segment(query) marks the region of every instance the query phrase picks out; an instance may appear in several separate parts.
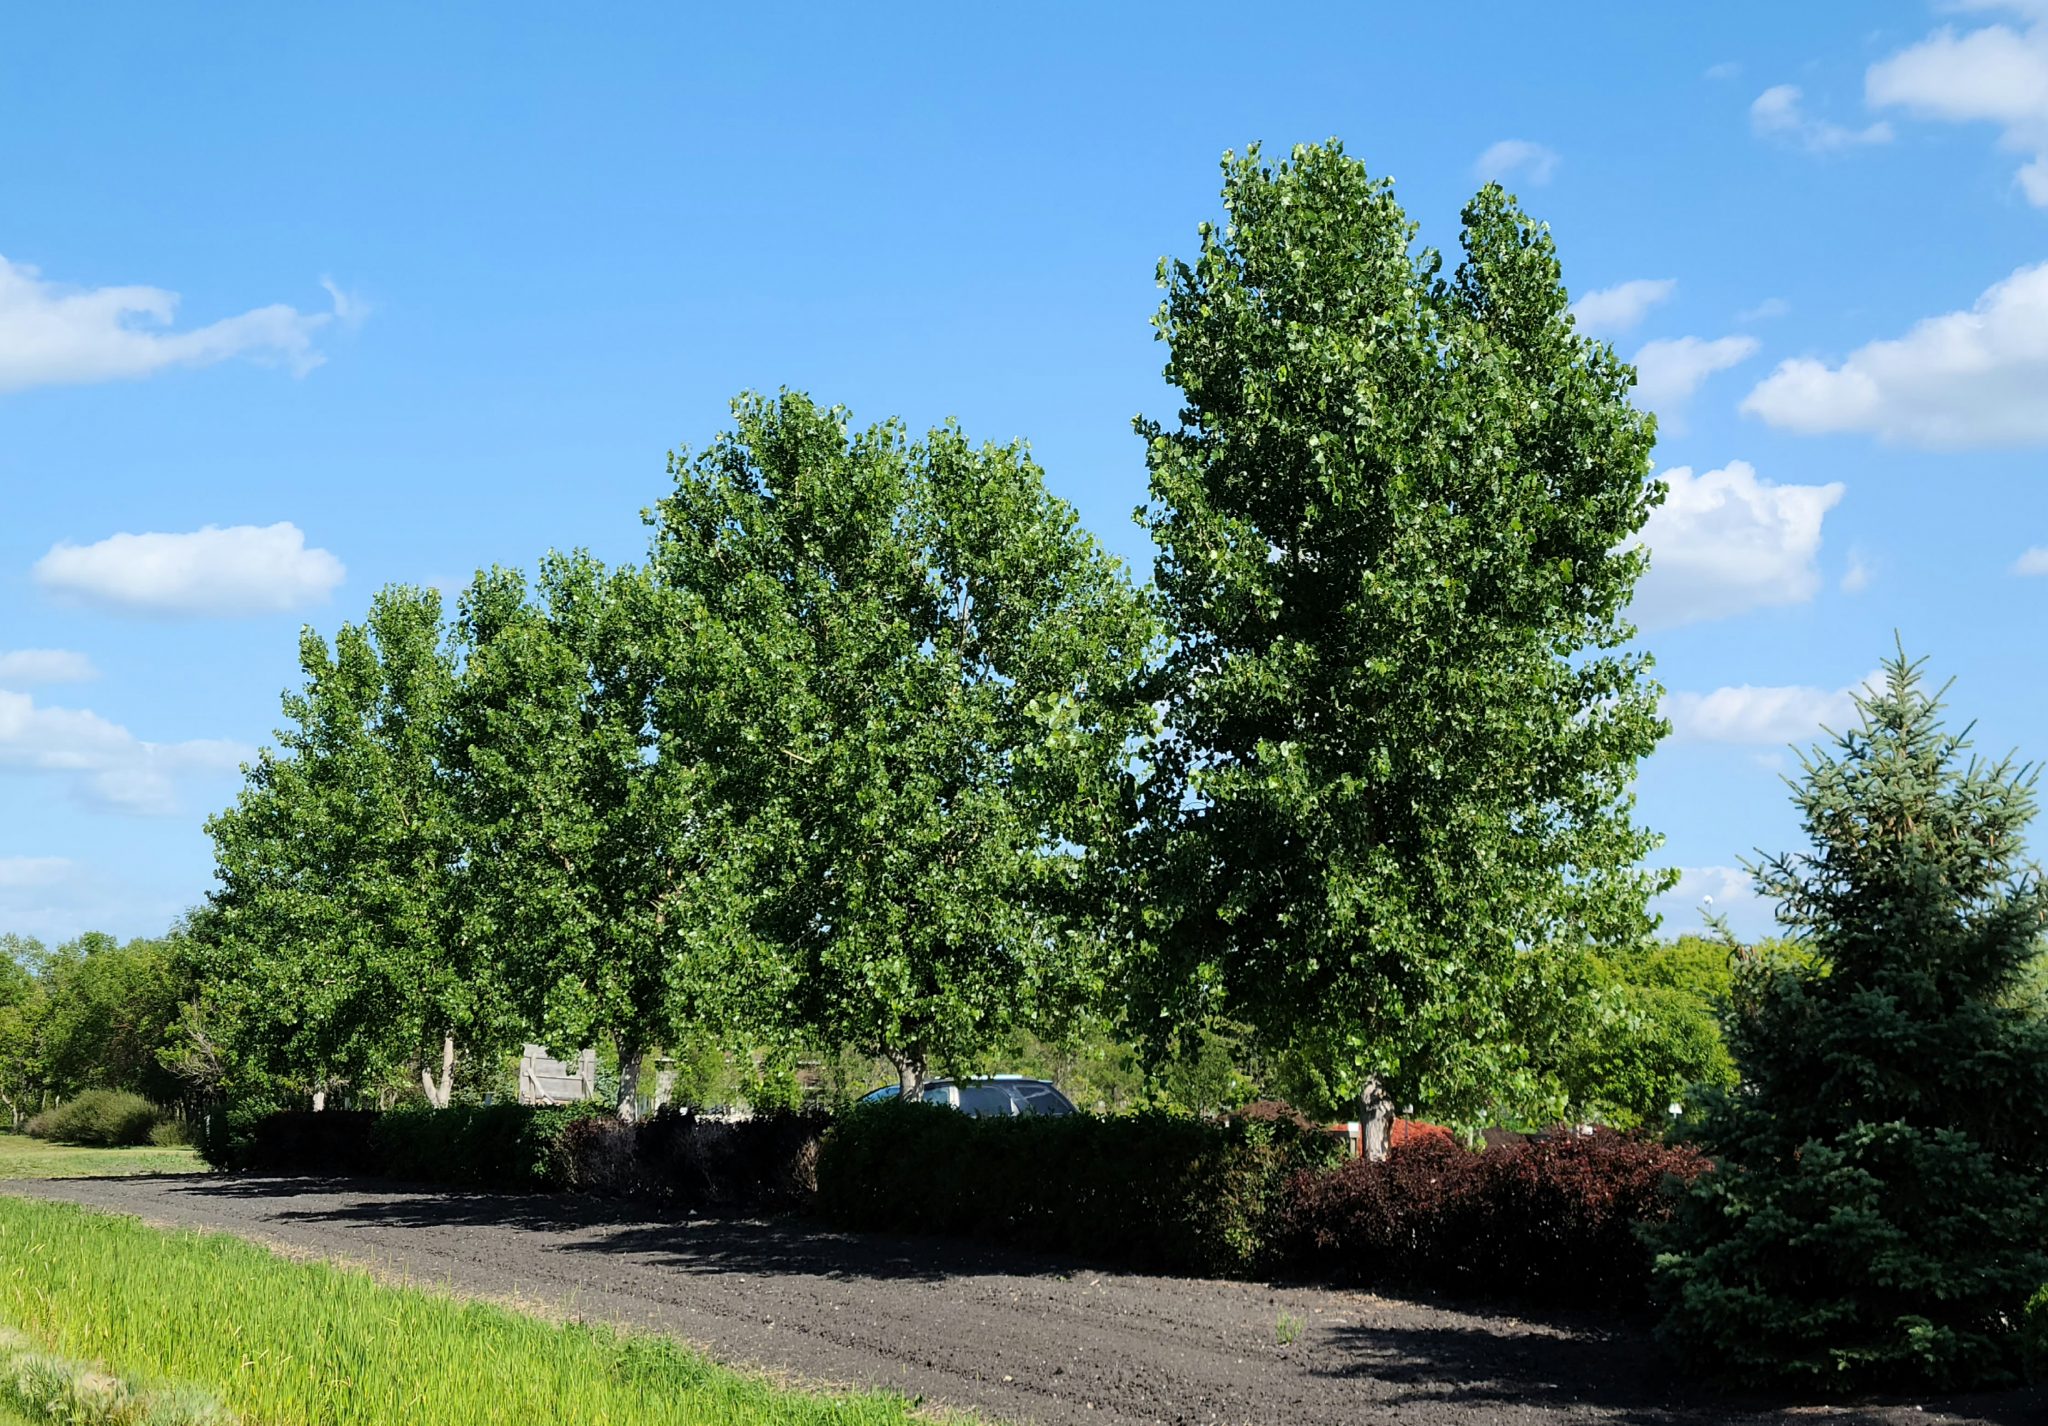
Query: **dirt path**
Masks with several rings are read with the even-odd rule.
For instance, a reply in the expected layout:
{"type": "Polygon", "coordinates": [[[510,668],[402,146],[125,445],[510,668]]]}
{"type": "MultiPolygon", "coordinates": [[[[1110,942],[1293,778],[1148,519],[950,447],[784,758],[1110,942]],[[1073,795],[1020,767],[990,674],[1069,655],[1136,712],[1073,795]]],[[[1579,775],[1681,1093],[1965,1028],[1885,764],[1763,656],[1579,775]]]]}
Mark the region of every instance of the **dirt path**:
{"type": "Polygon", "coordinates": [[[658,1222],[591,1200],[476,1195],[303,1179],[178,1177],[5,1183],[4,1191],[62,1199],[165,1223],[229,1231],[299,1253],[346,1259],[412,1281],[681,1336],[728,1360],[814,1381],[879,1386],[1016,1423],[1414,1423],[1418,1426],[1478,1426],[1482,1423],[1620,1422],[1656,1426],[1818,1418],[1837,1423],[2017,1423],[2048,1420],[2048,1394],[2022,1393],[1958,1402],[1783,1410],[1705,1398],[1667,1380],[1643,1338],[1590,1320],[1523,1319],[1342,1292],[1097,1272],[938,1240],[843,1236],[788,1222],[658,1222]],[[1277,1341],[1282,1313],[1304,1324],[1289,1346],[1277,1341]]]}

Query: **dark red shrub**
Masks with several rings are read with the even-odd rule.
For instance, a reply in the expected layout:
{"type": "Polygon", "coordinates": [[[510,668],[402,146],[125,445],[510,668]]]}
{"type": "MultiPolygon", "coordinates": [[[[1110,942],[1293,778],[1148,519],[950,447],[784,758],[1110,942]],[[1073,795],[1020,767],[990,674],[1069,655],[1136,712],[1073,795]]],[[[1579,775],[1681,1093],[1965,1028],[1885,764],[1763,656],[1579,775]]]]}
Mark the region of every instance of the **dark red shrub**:
{"type": "Polygon", "coordinates": [[[1651,1257],[1637,1236],[1638,1225],[1669,1217],[1669,1181],[1689,1182],[1709,1167],[1698,1151],[1602,1131],[1587,1136],[1565,1135],[1474,1152],[1437,1136],[1409,1140],[1381,1163],[1354,1161],[1330,1171],[1297,1173],[1291,1180],[1274,1247],[1288,1269],[1304,1276],[1382,1287],[1434,1289],[1483,1297],[1508,1296],[1549,1302],[1625,1306],[1643,1300],[1651,1257]]]}

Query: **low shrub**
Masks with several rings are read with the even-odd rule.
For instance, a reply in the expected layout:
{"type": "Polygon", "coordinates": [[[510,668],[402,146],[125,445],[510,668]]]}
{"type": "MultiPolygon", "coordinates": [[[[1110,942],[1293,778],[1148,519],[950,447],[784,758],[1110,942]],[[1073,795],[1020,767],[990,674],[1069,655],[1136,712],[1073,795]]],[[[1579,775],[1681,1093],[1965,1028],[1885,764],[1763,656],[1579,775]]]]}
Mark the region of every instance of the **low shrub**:
{"type": "Polygon", "coordinates": [[[2025,1308],[2021,1324],[2021,1358],[2028,1380],[2036,1384],[2048,1385],[2048,1285],[2044,1285],[2031,1299],[2025,1308]]]}
{"type": "Polygon", "coordinates": [[[1275,1226],[1277,1262],[1292,1274],[1373,1287],[1425,1289],[1576,1305],[1633,1306],[1645,1300],[1652,1256],[1637,1234],[1638,1225],[1670,1217],[1669,1181],[1689,1182],[1708,1169],[1708,1161],[1695,1150],[1600,1130],[1589,1136],[1563,1135],[1474,1152],[1437,1136],[1421,1136],[1397,1146],[1384,1162],[1351,1161],[1332,1171],[1296,1173],[1275,1226]]]}
{"type": "Polygon", "coordinates": [[[191,1127],[185,1120],[166,1116],[159,1118],[149,1131],[148,1141],[152,1146],[164,1148],[189,1146],[194,1142],[191,1127]]]}
{"type": "Polygon", "coordinates": [[[34,1116],[25,1127],[31,1136],[68,1144],[105,1147],[137,1146],[149,1143],[151,1132],[162,1116],[154,1106],[140,1096],[123,1091],[97,1089],[84,1092],[54,1108],[34,1116]]]}
{"type": "Polygon", "coordinates": [[[857,1107],[837,1120],[822,1141],[817,1164],[818,1205],[828,1221],[853,1229],[946,1233],[1196,1275],[1241,1275],[1266,1265],[1269,1224],[1292,1175],[1331,1162],[1343,1146],[1284,1117],[1221,1124],[1158,1112],[1111,1118],[1094,1116],[975,1118],[933,1106],[888,1102],[857,1107]]]}

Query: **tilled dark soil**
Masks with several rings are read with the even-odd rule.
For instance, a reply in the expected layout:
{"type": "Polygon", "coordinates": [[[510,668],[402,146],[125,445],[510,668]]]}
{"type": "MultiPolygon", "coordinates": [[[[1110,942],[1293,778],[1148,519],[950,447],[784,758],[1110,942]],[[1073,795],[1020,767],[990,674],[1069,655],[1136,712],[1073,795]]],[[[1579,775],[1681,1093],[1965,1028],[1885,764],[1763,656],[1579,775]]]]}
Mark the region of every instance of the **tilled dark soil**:
{"type": "Polygon", "coordinates": [[[1481,1423],[1692,1423],[1821,1420],[1842,1423],[2048,1422],[2048,1394],[2023,1392],[1969,1399],[1803,1407],[1708,1396],[1669,1377],[1645,1336],[1599,1319],[1510,1315],[1322,1289],[1168,1278],[1095,1270],[945,1241],[832,1234],[796,1221],[655,1221],[618,1205],[576,1199],[463,1194],[370,1183],[278,1178],[169,1177],[8,1183],[1,1188],[181,1225],[234,1232],[292,1253],[346,1260],[398,1278],[565,1315],[672,1333],[722,1359],[817,1383],[882,1387],[1012,1423],[1413,1423],[1417,1426],[1477,1426],[1481,1423]],[[1283,1317],[1302,1326],[1286,1344],[1283,1317]]]}

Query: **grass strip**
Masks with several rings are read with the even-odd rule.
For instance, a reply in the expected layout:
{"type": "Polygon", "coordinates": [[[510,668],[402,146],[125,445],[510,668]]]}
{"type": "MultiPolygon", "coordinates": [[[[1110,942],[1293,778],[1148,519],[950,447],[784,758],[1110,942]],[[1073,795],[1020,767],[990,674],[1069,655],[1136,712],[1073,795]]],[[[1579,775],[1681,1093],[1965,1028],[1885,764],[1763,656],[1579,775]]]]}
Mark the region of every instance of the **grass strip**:
{"type": "Polygon", "coordinates": [[[235,1426],[231,1417],[212,1398],[189,1388],[145,1389],[92,1365],[42,1353],[25,1335],[0,1326],[0,1426],[20,1422],[61,1423],[65,1426],[235,1426]]]}
{"type": "Polygon", "coordinates": [[[22,1179],[113,1176],[159,1173],[199,1173],[206,1168],[193,1149],[182,1147],[107,1148],[59,1145],[12,1133],[0,1132],[0,1179],[22,1179]]]}
{"type": "Polygon", "coordinates": [[[361,1271],[281,1259],[248,1242],[222,1235],[152,1229],[133,1219],[90,1212],[70,1205],[0,1198],[0,1314],[61,1354],[98,1361],[135,1380],[196,1384],[245,1421],[273,1426],[485,1426],[533,1426],[537,1423],[703,1426],[893,1426],[913,1420],[915,1402],[876,1394],[825,1395],[790,1390],[719,1366],[673,1341],[580,1324],[556,1324],[448,1295],[380,1284],[361,1271]]]}

